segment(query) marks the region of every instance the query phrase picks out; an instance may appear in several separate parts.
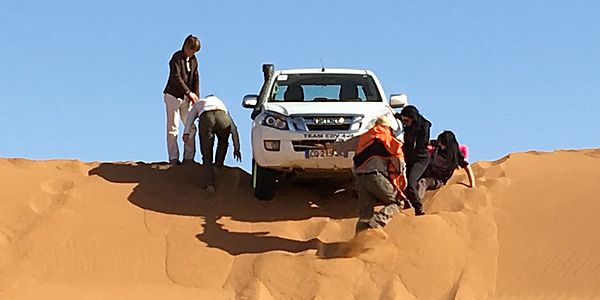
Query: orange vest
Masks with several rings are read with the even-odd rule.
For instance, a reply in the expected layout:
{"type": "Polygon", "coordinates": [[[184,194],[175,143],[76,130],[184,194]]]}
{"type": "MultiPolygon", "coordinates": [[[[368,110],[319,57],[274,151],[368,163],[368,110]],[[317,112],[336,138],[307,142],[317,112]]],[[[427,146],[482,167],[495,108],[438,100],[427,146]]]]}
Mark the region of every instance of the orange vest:
{"type": "MultiPolygon", "coordinates": [[[[404,158],[402,147],[402,142],[395,138],[388,127],[380,125],[376,125],[360,136],[356,150],[356,154],[360,153],[368,147],[373,144],[374,140],[377,139],[382,142],[386,149],[392,156],[396,157],[403,162],[404,158]]],[[[387,170],[388,174],[388,178],[394,187],[398,192],[398,196],[403,199],[406,199],[404,192],[406,185],[406,177],[401,171],[396,169],[395,165],[389,160],[387,170]]]]}

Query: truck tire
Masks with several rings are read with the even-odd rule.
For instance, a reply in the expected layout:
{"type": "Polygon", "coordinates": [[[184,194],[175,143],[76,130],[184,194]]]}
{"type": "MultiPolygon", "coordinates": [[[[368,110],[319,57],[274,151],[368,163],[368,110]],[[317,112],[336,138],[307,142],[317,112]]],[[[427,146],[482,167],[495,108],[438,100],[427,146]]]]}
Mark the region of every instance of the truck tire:
{"type": "Polygon", "coordinates": [[[259,166],[256,162],[253,162],[253,181],[254,195],[257,199],[265,201],[269,201],[273,199],[275,193],[278,174],[278,172],[270,169],[259,166]]]}

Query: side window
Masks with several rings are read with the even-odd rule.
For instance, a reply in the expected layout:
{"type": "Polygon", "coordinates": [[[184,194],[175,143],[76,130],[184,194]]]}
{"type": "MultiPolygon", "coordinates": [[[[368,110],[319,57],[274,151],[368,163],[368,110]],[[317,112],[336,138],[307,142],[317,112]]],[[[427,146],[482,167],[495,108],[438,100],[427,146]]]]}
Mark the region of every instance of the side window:
{"type": "Polygon", "coordinates": [[[284,101],[284,94],[287,89],[287,86],[281,86],[277,84],[275,84],[272,91],[273,99],[272,101],[284,101]]]}
{"type": "Polygon", "coordinates": [[[366,88],[362,85],[358,85],[358,98],[362,101],[364,101],[368,99],[366,96],[365,89],[366,88]]]}

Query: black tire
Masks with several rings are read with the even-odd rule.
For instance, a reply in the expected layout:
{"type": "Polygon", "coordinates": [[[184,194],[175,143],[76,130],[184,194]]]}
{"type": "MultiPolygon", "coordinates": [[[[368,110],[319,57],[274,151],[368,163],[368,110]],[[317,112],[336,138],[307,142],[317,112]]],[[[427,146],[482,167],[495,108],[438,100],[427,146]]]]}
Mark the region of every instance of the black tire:
{"type": "Polygon", "coordinates": [[[257,164],[253,161],[253,181],[254,195],[257,199],[265,201],[269,201],[273,199],[275,193],[277,180],[278,176],[278,172],[267,168],[262,167],[257,164]]]}

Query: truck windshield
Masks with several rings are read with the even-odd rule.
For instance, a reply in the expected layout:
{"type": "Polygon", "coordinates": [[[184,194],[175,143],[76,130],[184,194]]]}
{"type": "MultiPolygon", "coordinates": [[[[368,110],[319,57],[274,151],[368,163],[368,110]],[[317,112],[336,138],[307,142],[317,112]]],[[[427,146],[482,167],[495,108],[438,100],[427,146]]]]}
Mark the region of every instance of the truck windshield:
{"type": "Polygon", "coordinates": [[[355,74],[285,74],[277,76],[269,102],[351,102],[382,102],[381,97],[372,77],[368,75],[355,74]]]}

